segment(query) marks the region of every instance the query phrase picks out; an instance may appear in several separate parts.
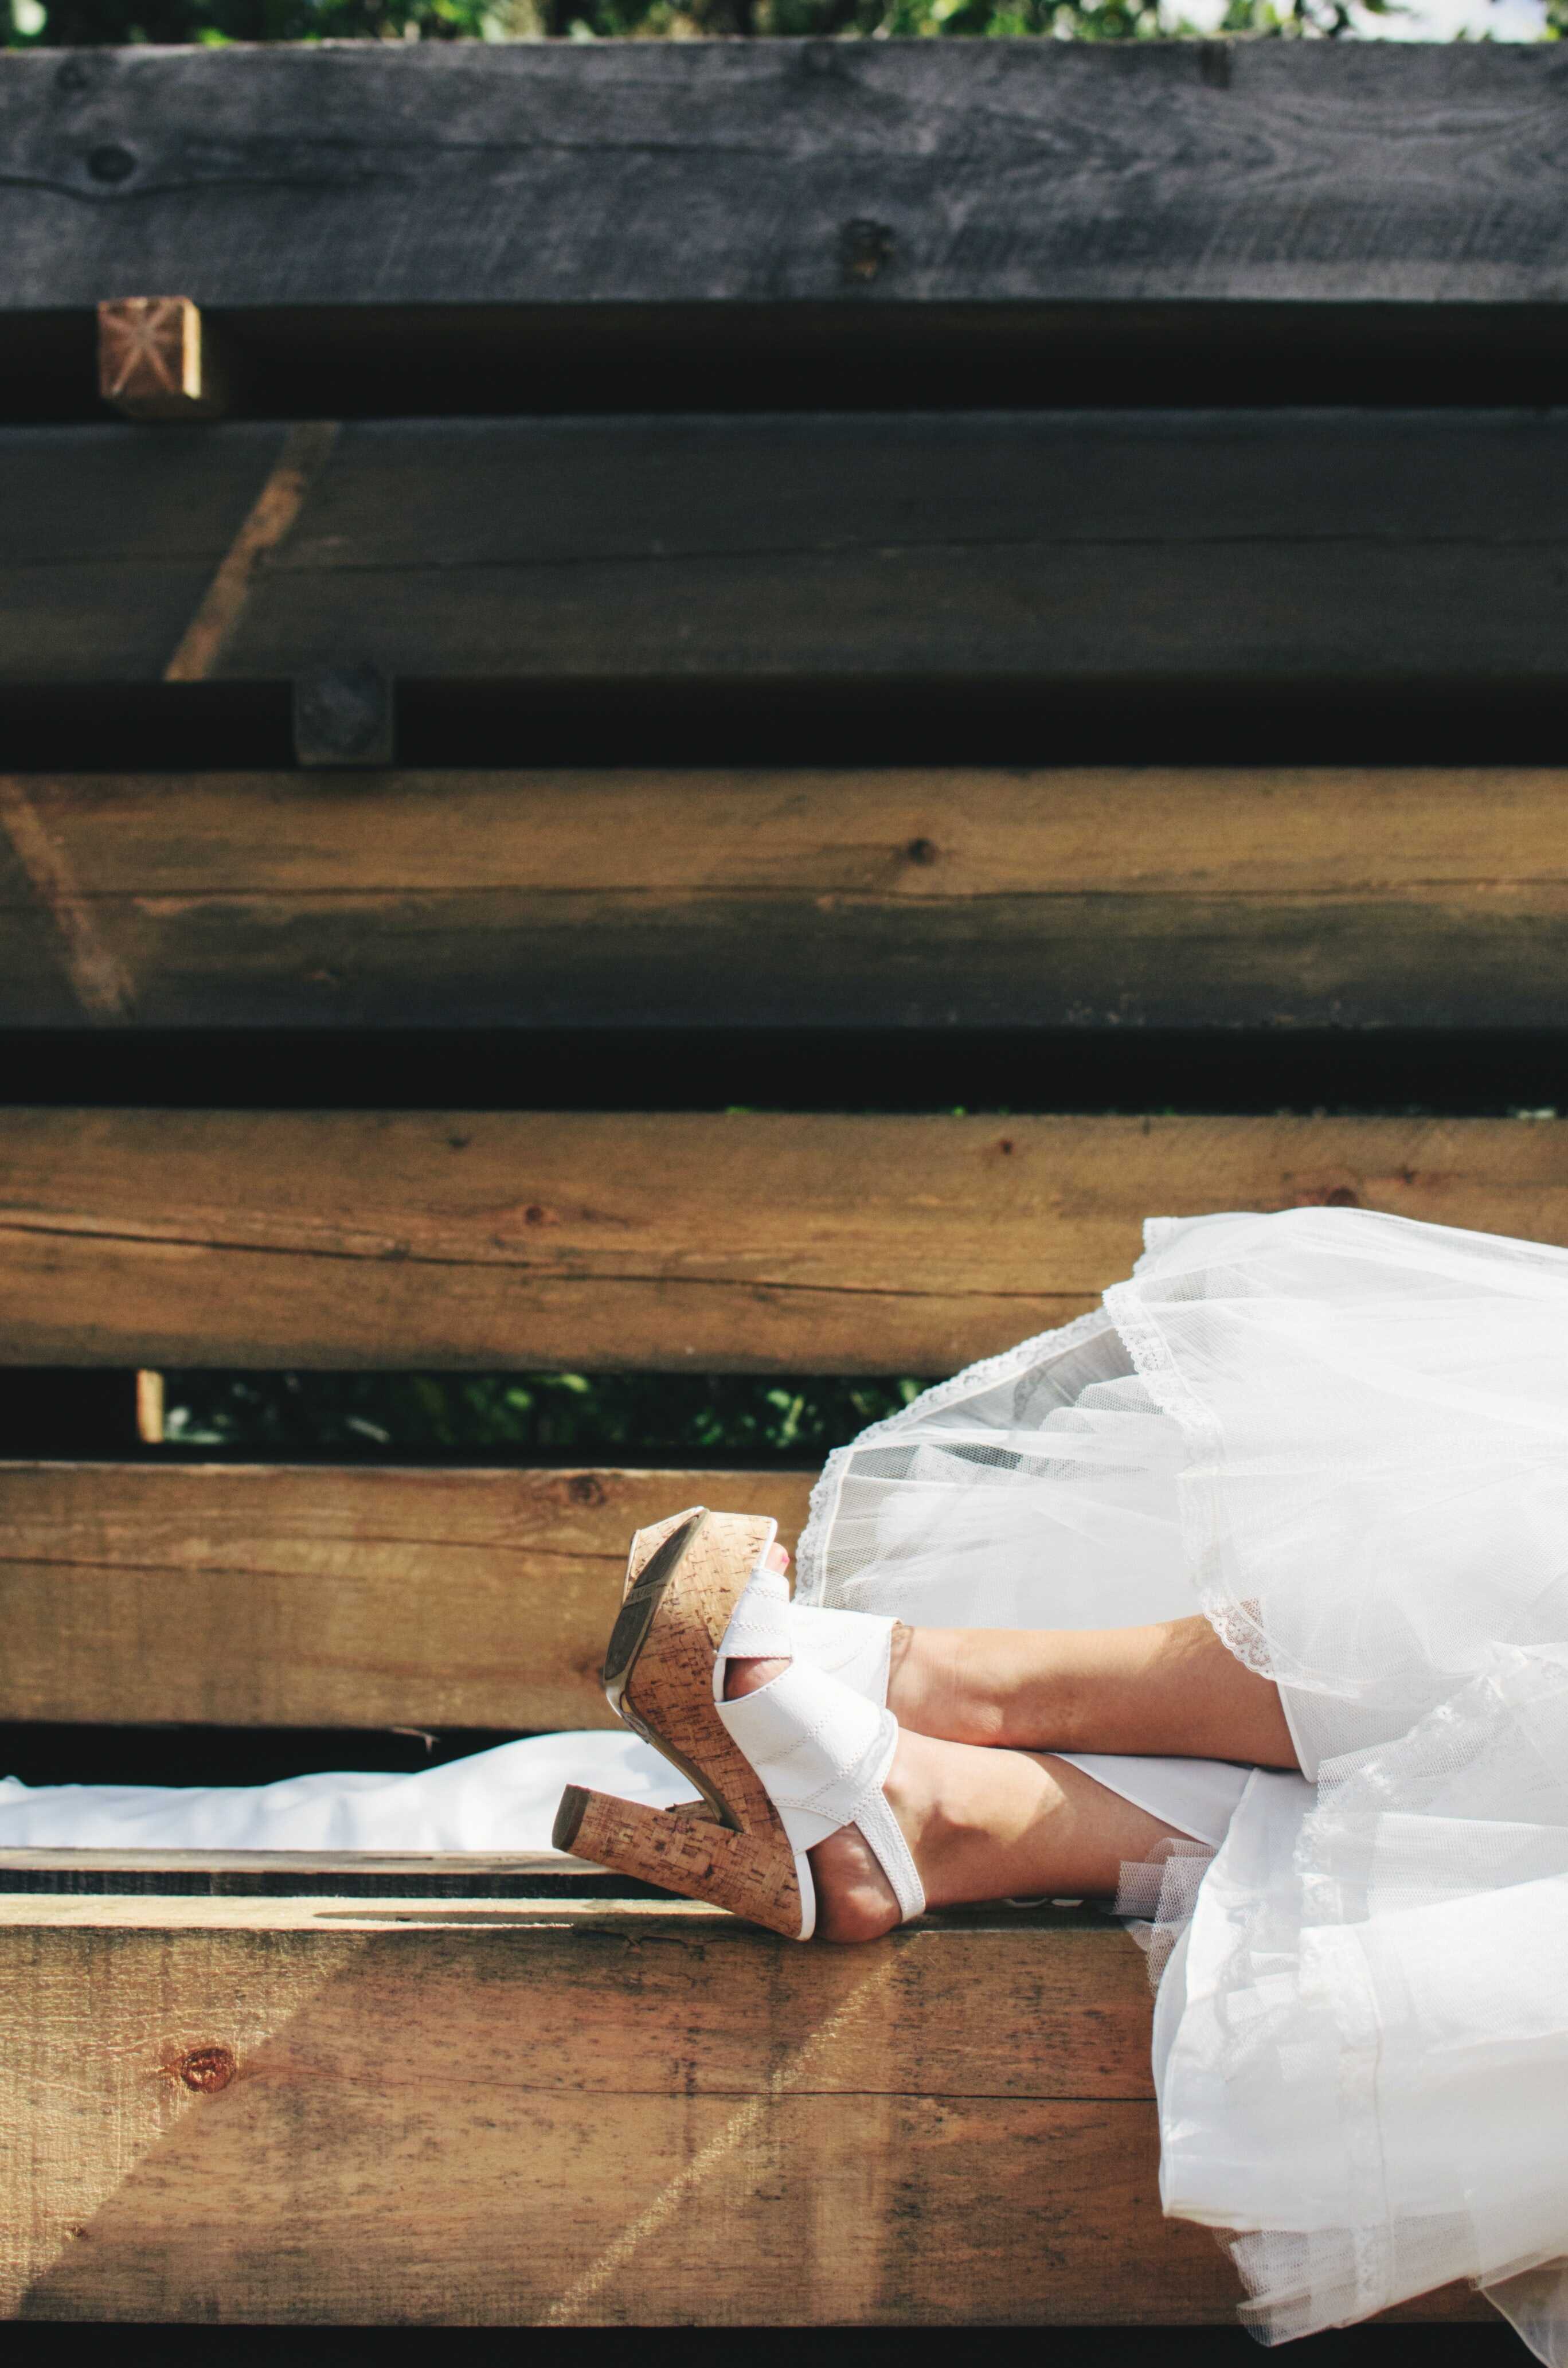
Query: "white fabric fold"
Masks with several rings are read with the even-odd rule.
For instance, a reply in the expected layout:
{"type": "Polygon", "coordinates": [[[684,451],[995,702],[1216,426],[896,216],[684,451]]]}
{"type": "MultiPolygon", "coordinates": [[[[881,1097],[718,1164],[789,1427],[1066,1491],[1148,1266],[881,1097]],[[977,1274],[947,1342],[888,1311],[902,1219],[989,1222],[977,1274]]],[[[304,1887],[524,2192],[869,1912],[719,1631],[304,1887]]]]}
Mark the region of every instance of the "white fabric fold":
{"type": "Polygon", "coordinates": [[[692,1783],[650,1747],[625,1732],[585,1731],[532,1736],[416,1773],[321,1772],[259,1786],[27,1785],[13,1778],[0,1779],[0,1848],[382,1852],[470,1851],[498,1852],[548,1850],[562,1789],[570,1782],[662,1807],[692,1797],[692,1783]]]}

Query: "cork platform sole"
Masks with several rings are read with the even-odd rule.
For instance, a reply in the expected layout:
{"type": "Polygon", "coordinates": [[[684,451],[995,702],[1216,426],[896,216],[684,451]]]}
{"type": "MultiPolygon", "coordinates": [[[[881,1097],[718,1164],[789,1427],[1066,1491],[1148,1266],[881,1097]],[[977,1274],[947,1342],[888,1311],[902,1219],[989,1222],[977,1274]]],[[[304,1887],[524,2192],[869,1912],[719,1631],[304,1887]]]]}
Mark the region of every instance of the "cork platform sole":
{"type": "Polygon", "coordinates": [[[603,1665],[606,1693],[622,1720],[690,1779],[701,1799],[662,1810],[571,1785],[564,1791],[553,1830],[554,1846],[621,1873],[716,1905],[792,1939],[802,1937],[813,1903],[787,1834],[767,1793],[720,1719],[713,1696],[713,1669],[731,1615],[773,1530],[767,1520],[694,1508],[636,1535],[624,1600],[603,1665]]]}

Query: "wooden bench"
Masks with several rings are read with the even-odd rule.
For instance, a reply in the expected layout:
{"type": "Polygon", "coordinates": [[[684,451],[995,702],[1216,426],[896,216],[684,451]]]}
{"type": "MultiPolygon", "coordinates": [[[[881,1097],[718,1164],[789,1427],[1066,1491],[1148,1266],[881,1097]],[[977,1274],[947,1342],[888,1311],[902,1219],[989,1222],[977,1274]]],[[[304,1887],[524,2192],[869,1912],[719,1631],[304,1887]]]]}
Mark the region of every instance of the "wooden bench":
{"type": "MultiPolygon", "coordinates": [[[[0,126],[28,168],[0,193],[0,717],[29,760],[0,780],[0,1042],[33,1085],[0,1124],[0,1367],[176,1367],[937,1375],[1083,1312],[1133,1261],[1145,1212],[1337,1203],[1568,1242],[1568,1133],[1551,1118],[1299,1115],[1301,1043],[1343,1047],[1364,1108],[1405,1109],[1393,1044],[1558,1041],[1568,924],[1561,734],[1564,424],[1537,406],[1563,351],[1555,190],[1568,117],[1549,55],[1303,44],[741,43],[233,52],[0,55],[0,126]],[[233,367],[224,423],[129,427],[91,395],[93,307],[153,293],[190,298],[233,367]],[[1085,1041],[1113,1082],[1148,1030],[1172,1045],[1165,1115],[1062,1114],[1051,1061],[1085,1041]],[[404,1108],[310,1107],[312,1041],[337,1075],[398,1030],[404,1108]],[[724,1108],[718,1042],[801,1060],[812,1109],[724,1108]],[[1278,1086],[1252,1116],[1199,1116],[1205,1047],[1265,1045],[1278,1086]],[[939,1088],[968,1030],[1017,1049],[1005,1117],[939,1088]],[[593,1045],[648,1070],[642,1108],[593,1107],[593,1045]],[[925,1109],[889,1110],[877,1046],[930,1064],[925,1109]],[[447,1086],[466,1040],[502,1071],[488,1108],[447,1086]],[[234,1085],[190,1109],[187,1064],[212,1039],[234,1085]],[[534,1057],[556,1078],[579,1061],[571,1110],[531,1087],[534,1057]]],[[[1210,2324],[1231,2316],[1236,2282],[1206,2233],[1160,2218],[1143,1961],[1106,1917],[1051,1904],[928,1918],[865,1952],[804,1950],[552,1855],[396,1861],[0,1851],[0,2311],[14,2317],[380,2324],[1210,2324]]],[[[481,1467],[72,1452],[49,1457],[0,1463],[0,1720],[28,1728],[317,1730],[528,1730],[608,1724],[596,1673],[632,1527],[694,1499],[805,1519],[806,1471],[481,1467]]],[[[1405,2317],[1485,2316],[1447,2291],[1405,2317]]]]}
{"type": "MultiPolygon", "coordinates": [[[[706,2265],[723,2248],[726,2317],[753,2322],[1210,2320],[1232,2307],[1232,2273],[1204,2234],[1158,2217],[1145,1978],[1137,1951],[1100,1917],[1044,1907],[931,1918],[865,1954],[797,1950],[699,1907],[640,1899],[554,1861],[225,1863],[41,1852],[0,1855],[4,2121],[30,2149],[5,2195],[8,2306],[41,2316],[677,2323],[709,2308],[706,2265]]],[[[1163,1191],[1189,1208],[1340,1198],[1568,1239],[1568,1144],[1559,1124],[1514,1122],[659,1119],[158,1116],[50,1111],[16,1116],[1,1189],[15,1353],[369,1362],[410,1343],[422,1361],[705,1362],[778,1369],[955,1362],[1079,1310],[1135,1250],[1137,1212],[1163,1191]]],[[[16,1720],[507,1728],[608,1724],[596,1675],[631,1528],[681,1501],[774,1509],[792,1537],[805,1514],[806,1473],[13,1463],[0,1467],[0,1713],[16,1720]]]]}

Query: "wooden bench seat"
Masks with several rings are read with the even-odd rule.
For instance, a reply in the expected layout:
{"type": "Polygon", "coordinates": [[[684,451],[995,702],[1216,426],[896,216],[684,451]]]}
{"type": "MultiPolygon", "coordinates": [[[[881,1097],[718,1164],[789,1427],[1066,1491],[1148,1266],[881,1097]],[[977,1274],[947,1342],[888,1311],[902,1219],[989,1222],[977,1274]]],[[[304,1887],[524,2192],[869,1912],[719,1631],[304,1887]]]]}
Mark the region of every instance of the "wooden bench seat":
{"type": "MultiPolygon", "coordinates": [[[[1084,1912],[1040,1908],[927,1918],[866,1952],[799,1949],[696,1906],[597,1899],[444,1901],[413,1888],[388,1898],[0,1896],[0,2131],[28,2138],[0,2193],[0,2310],[44,2318],[524,2324],[1031,2325],[1225,2320],[1237,2297],[1230,2267],[1205,2231],[1159,2216],[1143,1962],[1127,1936],[1084,1912]]],[[[1460,2290],[1403,2317],[1487,2316],[1460,2290]]]]}

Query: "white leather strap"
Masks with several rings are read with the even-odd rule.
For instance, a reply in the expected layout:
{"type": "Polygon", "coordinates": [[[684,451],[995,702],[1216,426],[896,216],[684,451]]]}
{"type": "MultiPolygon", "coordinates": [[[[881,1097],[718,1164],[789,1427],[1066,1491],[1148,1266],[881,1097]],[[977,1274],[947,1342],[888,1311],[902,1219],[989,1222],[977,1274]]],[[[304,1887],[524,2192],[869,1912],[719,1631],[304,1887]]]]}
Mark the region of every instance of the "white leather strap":
{"type": "Polygon", "coordinates": [[[891,1617],[794,1604],[785,1575],[760,1563],[734,1609],[722,1645],[715,1677],[715,1700],[723,1699],[723,1662],[730,1657],[796,1658],[840,1680],[880,1707],[887,1702],[893,1621],[891,1617]]]}
{"type": "Polygon", "coordinates": [[[798,1857],[847,1825],[857,1825],[885,1873],[905,1920],[923,1912],[926,1899],[915,1865],[882,1789],[897,1747],[899,1727],[892,1714],[827,1674],[796,1659],[789,1669],[756,1692],[717,1704],[725,1725],[767,1790],[798,1857]]]}
{"type": "Polygon", "coordinates": [[[888,1700],[892,1639],[895,1622],[892,1617],[791,1603],[790,1618],[795,1654],[826,1674],[835,1677],[880,1707],[888,1700]]]}
{"type": "Polygon", "coordinates": [[[883,1783],[897,1748],[897,1722],[887,1713],[892,1727],[885,1763],[873,1788],[861,1797],[854,1820],[878,1860],[898,1901],[902,1920],[908,1921],[925,1912],[926,1897],[919,1873],[904,1837],[886,1798],[883,1783]]]}
{"type": "Polygon", "coordinates": [[[795,1648],[787,1576],[759,1563],[733,1612],[721,1646],[715,1668],[715,1700],[723,1700],[724,1663],[731,1657],[793,1658],[795,1648]]]}

